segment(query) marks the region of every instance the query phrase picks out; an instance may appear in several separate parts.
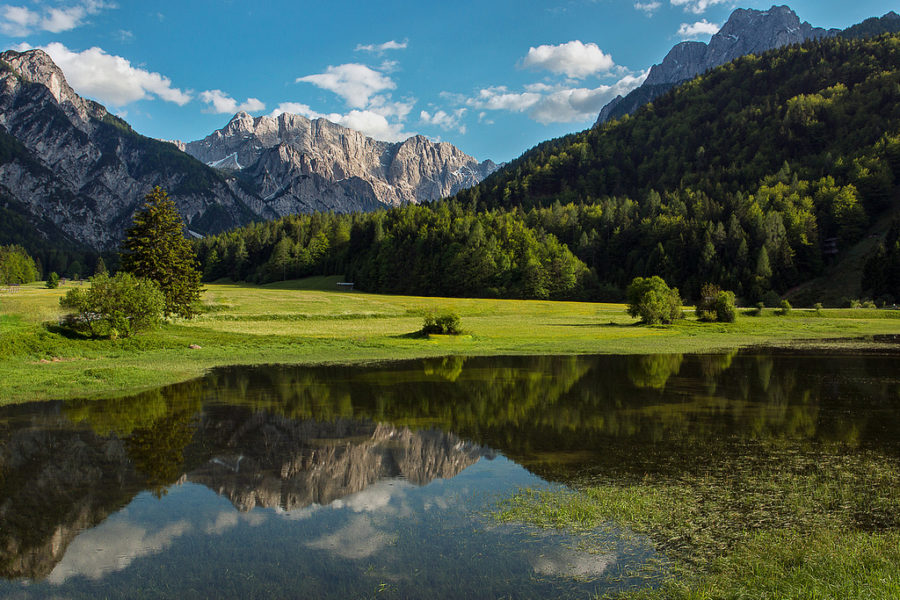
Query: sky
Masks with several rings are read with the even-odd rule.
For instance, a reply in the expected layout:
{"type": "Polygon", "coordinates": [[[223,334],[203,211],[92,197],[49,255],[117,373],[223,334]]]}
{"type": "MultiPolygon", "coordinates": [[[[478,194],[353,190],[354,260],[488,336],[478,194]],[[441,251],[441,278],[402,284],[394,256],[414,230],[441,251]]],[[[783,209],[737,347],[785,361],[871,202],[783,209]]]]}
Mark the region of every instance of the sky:
{"type": "MultiPolygon", "coordinates": [[[[0,6],[0,43],[4,49],[43,48],[53,57],[76,92],[99,101],[145,136],[186,141],[197,140],[224,126],[240,109],[257,116],[291,112],[313,118],[323,117],[381,140],[398,141],[416,134],[451,143],[480,160],[509,161],[539,142],[590,127],[607,101],[640,85],[650,66],[661,61],[672,45],[684,40],[708,41],[735,8],[769,9],[773,2],[718,0],[457,0],[450,2],[386,0],[364,2],[195,0],[141,2],[121,0],[22,0],[0,6]]],[[[898,8],[895,0],[795,0],[788,5],[813,26],[842,28],[898,8]]]]}

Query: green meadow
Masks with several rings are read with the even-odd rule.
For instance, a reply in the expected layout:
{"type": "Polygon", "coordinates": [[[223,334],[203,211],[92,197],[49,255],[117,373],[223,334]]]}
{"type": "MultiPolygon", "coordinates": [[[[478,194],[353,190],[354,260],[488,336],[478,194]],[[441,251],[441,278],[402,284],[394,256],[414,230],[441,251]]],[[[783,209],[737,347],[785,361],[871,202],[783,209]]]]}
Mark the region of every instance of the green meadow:
{"type": "Polygon", "coordinates": [[[193,378],[216,366],[243,364],[315,364],[366,362],[448,355],[590,354],[599,353],[631,354],[711,352],[753,345],[837,344],[858,347],[868,336],[900,333],[900,312],[874,309],[795,310],[784,317],[767,308],[760,316],[742,315],[735,324],[699,323],[687,308],[688,318],[672,326],[642,326],[626,315],[623,304],[394,296],[339,290],[340,277],[317,277],[262,286],[224,283],[206,285],[204,296],[205,314],[192,320],[174,320],[151,332],[119,340],[82,338],[60,327],[59,298],[76,283],[51,290],[38,283],[22,286],[17,292],[0,292],[0,404],[35,400],[116,396],[193,378]],[[465,336],[418,336],[425,313],[450,310],[460,315],[465,336]]]}

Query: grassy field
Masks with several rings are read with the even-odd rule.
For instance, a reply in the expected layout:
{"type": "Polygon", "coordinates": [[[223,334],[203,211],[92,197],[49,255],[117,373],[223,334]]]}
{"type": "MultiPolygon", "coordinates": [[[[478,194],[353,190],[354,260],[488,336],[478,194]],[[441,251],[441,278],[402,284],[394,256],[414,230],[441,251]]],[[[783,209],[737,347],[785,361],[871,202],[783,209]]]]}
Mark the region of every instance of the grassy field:
{"type": "Polygon", "coordinates": [[[389,296],[337,290],[338,277],[314,278],[264,286],[228,284],[207,285],[204,296],[207,312],[196,320],[171,322],[152,332],[120,340],[91,340],[74,337],[56,325],[60,314],[58,300],[72,284],[50,291],[38,283],[23,286],[15,293],[0,293],[0,404],[43,399],[113,396],[193,378],[219,365],[280,363],[309,364],[387,360],[457,354],[474,355],[524,354],[709,352],[750,345],[819,343],[823,340],[900,333],[900,311],[860,310],[795,311],[783,317],[768,309],[760,316],[743,316],[734,324],[704,324],[690,318],[673,326],[645,327],[626,316],[623,305],[589,303],[389,296]],[[415,335],[427,311],[457,311],[467,334],[456,338],[423,338],[415,335]]]}

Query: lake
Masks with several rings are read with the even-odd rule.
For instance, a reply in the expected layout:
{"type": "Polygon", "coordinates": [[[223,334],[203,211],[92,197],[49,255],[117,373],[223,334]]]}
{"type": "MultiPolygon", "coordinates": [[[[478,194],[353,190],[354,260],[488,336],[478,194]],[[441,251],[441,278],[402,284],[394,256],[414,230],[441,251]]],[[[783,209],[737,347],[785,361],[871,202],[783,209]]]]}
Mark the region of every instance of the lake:
{"type": "MultiPolygon", "coordinates": [[[[0,596],[15,598],[175,597],[490,598],[581,597],[658,585],[675,557],[690,560],[691,542],[668,543],[612,523],[579,534],[496,519],[497,506],[522,488],[563,490],[588,485],[632,485],[703,480],[725,488],[773,463],[803,473],[834,460],[846,465],[861,456],[892,468],[900,463],[900,356],[891,353],[847,354],[746,351],[712,355],[575,356],[430,359],[360,366],[223,368],[197,380],[115,400],[34,403],[0,408],[0,596]]],[[[867,530],[897,528],[899,516],[875,500],[853,508],[852,522],[867,530]]],[[[735,503],[736,522],[753,509],[735,503]]]]}

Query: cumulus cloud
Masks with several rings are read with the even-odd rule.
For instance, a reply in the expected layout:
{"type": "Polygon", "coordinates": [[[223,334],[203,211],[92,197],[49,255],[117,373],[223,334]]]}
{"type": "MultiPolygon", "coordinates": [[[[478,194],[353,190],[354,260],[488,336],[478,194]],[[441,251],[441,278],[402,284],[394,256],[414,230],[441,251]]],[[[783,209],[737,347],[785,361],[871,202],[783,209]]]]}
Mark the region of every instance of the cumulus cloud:
{"type": "Polygon", "coordinates": [[[395,89],[396,85],[391,79],[382,73],[362,64],[354,63],[349,63],[336,66],[329,66],[324,73],[310,75],[298,78],[296,82],[310,83],[318,87],[332,92],[343,98],[351,108],[361,109],[366,107],[372,97],[382,91],[395,89]]]}
{"type": "Polygon", "coordinates": [[[536,47],[531,47],[522,62],[523,67],[538,69],[543,69],[572,78],[581,79],[590,75],[607,72],[615,66],[611,56],[605,53],[594,43],[585,44],[578,40],[574,40],[560,45],[543,45],[536,47]]]}
{"type": "Polygon", "coordinates": [[[87,0],[68,6],[53,7],[42,10],[33,10],[27,7],[7,5],[0,6],[0,31],[7,35],[15,37],[22,37],[37,31],[47,31],[53,33],[58,33],[74,29],[83,24],[86,17],[99,13],[102,9],[114,7],[110,4],[99,0],[87,0]]]}
{"type": "Polygon", "coordinates": [[[637,10],[644,12],[649,16],[652,16],[661,6],[661,2],[657,1],[651,1],[647,2],[635,2],[634,7],[637,10]]]}
{"type": "Polygon", "coordinates": [[[709,7],[727,2],[728,0],[670,0],[671,6],[682,7],[687,12],[698,14],[704,13],[709,7]]]}
{"type": "Polygon", "coordinates": [[[481,89],[476,97],[465,100],[468,105],[479,110],[503,110],[513,112],[523,112],[536,104],[542,97],[540,93],[527,91],[523,92],[510,92],[506,86],[495,86],[481,89]]]}
{"type": "Polygon", "coordinates": [[[603,106],[618,95],[624,95],[641,84],[646,79],[647,71],[636,75],[626,75],[612,85],[604,85],[594,88],[572,88],[564,85],[552,86],[543,83],[526,86],[524,92],[510,92],[506,87],[500,86],[483,89],[479,91],[478,95],[465,101],[469,106],[481,110],[504,110],[512,112],[525,112],[532,119],[543,124],[562,122],[577,122],[595,118],[603,106]]]}
{"type": "MultiPolygon", "coordinates": [[[[184,105],[191,100],[191,93],[174,87],[170,79],[161,74],[134,67],[126,58],[108,54],[98,46],[76,53],[57,41],[39,48],[47,53],[62,70],[69,84],[80,94],[94,98],[105,104],[120,107],[135,101],[155,97],[180,105],[184,105]]],[[[33,48],[27,44],[20,44],[14,49],[23,51],[33,48]]]]}
{"type": "Polygon", "coordinates": [[[413,134],[405,131],[403,123],[392,123],[383,115],[371,110],[352,110],[345,114],[337,113],[321,113],[312,109],[309,105],[293,102],[280,103],[269,115],[272,119],[283,113],[297,114],[310,119],[322,118],[345,127],[358,131],[377,140],[392,142],[405,140],[413,134]]]}
{"type": "Polygon", "coordinates": [[[684,39],[693,39],[698,37],[716,34],[720,29],[720,25],[708,22],[705,18],[692,24],[682,23],[678,31],[678,35],[684,39]]]}
{"type": "Polygon", "coordinates": [[[96,580],[100,579],[110,573],[123,570],[129,566],[135,559],[159,553],[172,544],[175,540],[191,531],[193,527],[186,521],[182,520],[162,527],[159,531],[153,532],[142,526],[124,521],[114,521],[105,523],[98,527],[84,532],[71,543],[62,559],[54,568],[47,578],[48,582],[59,585],[71,577],[80,576],[96,580]]]}
{"type": "Polygon", "coordinates": [[[360,44],[356,46],[355,51],[363,51],[380,55],[386,51],[391,50],[399,50],[406,49],[408,45],[408,41],[398,42],[394,40],[392,40],[379,44],[370,44],[366,45],[360,44]]]}
{"type": "Polygon", "coordinates": [[[396,536],[374,528],[367,516],[360,515],[352,520],[349,524],[332,534],[326,535],[304,544],[308,547],[328,551],[345,559],[356,560],[367,558],[375,554],[395,540],[396,536]]]}
{"type": "Polygon", "coordinates": [[[265,109],[265,104],[259,100],[251,97],[241,103],[220,90],[217,89],[200,92],[199,99],[209,105],[209,112],[220,114],[232,114],[243,111],[248,112],[253,112],[260,111],[265,109]]]}
{"type": "Polygon", "coordinates": [[[465,134],[467,130],[466,126],[460,122],[467,111],[467,108],[460,108],[449,112],[442,110],[438,110],[434,112],[430,112],[424,110],[420,112],[420,122],[424,124],[436,126],[446,130],[455,130],[460,133],[465,134]]]}

